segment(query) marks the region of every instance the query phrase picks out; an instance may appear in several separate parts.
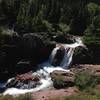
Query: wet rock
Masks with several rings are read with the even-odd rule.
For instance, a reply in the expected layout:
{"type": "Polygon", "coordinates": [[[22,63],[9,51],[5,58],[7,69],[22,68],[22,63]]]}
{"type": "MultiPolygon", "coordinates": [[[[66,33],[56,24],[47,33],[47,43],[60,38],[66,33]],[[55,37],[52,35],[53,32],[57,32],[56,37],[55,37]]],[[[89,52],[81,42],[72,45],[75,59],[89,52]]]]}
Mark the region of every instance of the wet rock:
{"type": "Polygon", "coordinates": [[[6,85],[6,89],[7,88],[13,87],[21,89],[29,89],[37,87],[36,86],[41,84],[40,81],[40,77],[38,76],[33,76],[32,73],[24,73],[26,74],[18,75],[16,77],[9,80],[8,81],[6,85]]]}
{"type": "Polygon", "coordinates": [[[70,72],[60,71],[56,70],[54,71],[50,74],[50,75],[53,81],[54,87],[57,88],[62,88],[66,87],[73,86],[75,81],[75,74],[74,73],[69,71],[70,72]]]}
{"type": "Polygon", "coordinates": [[[60,65],[60,64],[64,57],[65,51],[65,49],[62,45],[57,51],[53,59],[52,65],[56,66],[60,65]]]}

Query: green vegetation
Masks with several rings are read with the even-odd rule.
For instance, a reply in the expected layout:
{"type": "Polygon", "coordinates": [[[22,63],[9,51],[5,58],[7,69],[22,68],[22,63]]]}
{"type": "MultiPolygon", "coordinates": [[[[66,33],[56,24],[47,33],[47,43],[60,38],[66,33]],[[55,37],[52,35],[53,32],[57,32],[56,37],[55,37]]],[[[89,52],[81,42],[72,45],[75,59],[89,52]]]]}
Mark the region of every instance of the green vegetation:
{"type": "Polygon", "coordinates": [[[34,99],[31,94],[24,94],[26,95],[21,95],[17,97],[15,97],[8,95],[4,96],[0,96],[0,100],[34,100],[34,99]]]}
{"type": "Polygon", "coordinates": [[[8,95],[4,96],[0,96],[0,100],[14,100],[14,98],[12,96],[8,95]]]}
{"type": "MultiPolygon", "coordinates": [[[[9,62],[9,57],[4,56],[7,54],[11,56],[13,50],[11,51],[11,46],[13,46],[13,40],[12,38],[5,36],[3,38],[3,35],[11,35],[14,33],[8,30],[10,29],[11,30],[12,29],[20,35],[20,36],[26,33],[33,33],[42,36],[43,38],[42,37],[43,42],[51,41],[52,39],[51,38],[52,36],[65,34],[78,35],[83,37],[83,40],[86,45],[90,45],[93,47],[88,49],[88,56],[92,56],[89,58],[79,50],[79,54],[83,57],[89,62],[90,60],[90,64],[92,62],[100,63],[99,58],[100,60],[99,54],[100,56],[100,1],[98,0],[0,0],[0,58],[0,66],[1,68],[3,63],[7,63],[8,67],[8,63],[4,61],[5,59],[10,63],[14,61],[9,62]],[[12,42],[9,42],[9,40],[12,40],[12,42]],[[9,50],[11,53],[9,54],[9,50]]],[[[100,83],[99,79],[100,79],[99,77],[92,76],[91,74],[85,73],[78,73],[76,76],[75,85],[79,87],[81,91],[82,90],[91,88],[100,83]]],[[[66,98],[65,100],[72,100],[73,98],[77,100],[82,100],[86,99],[93,100],[99,100],[97,94],[99,94],[98,90],[95,95],[87,94],[79,94],[79,95],[66,98]]],[[[56,85],[63,86],[65,85],[63,79],[62,81],[62,77],[58,76],[56,81],[56,85]]],[[[31,96],[27,95],[16,98],[18,100],[31,100],[31,96]]],[[[11,100],[15,99],[14,97],[8,96],[2,97],[1,95],[0,100],[11,100]]],[[[5,69],[5,66],[3,66],[4,69],[0,70],[0,72],[5,69]]],[[[78,59],[80,60],[79,55],[77,55],[78,59]]]]}
{"type": "Polygon", "coordinates": [[[100,4],[99,6],[100,2],[99,1],[91,0],[83,0],[85,1],[77,0],[74,1],[70,0],[62,0],[64,1],[56,0],[15,0],[1,0],[0,5],[0,26],[5,27],[5,26],[9,28],[14,30],[14,31],[18,32],[19,35],[21,35],[25,33],[36,32],[47,32],[48,35],[48,31],[52,36],[52,32],[58,33],[62,32],[63,33],[75,35],[80,35],[84,36],[84,40],[86,44],[100,44],[100,4]]]}
{"type": "Polygon", "coordinates": [[[56,76],[53,80],[54,87],[57,88],[61,88],[66,87],[66,84],[64,79],[63,76],[57,75],[56,76]]]}
{"type": "Polygon", "coordinates": [[[34,99],[31,94],[27,94],[23,95],[19,95],[21,96],[15,98],[15,100],[34,100],[34,99]]]}
{"type": "Polygon", "coordinates": [[[91,0],[83,0],[85,1],[77,0],[74,1],[70,0],[62,0],[64,1],[56,0],[15,0],[1,0],[0,5],[0,26],[7,27],[17,32],[21,35],[25,33],[36,32],[47,32],[48,35],[48,32],[52,35],[51,33],[54,32],[58,33],[61,32],[68,34],[80,35],[84,36],[84,40],[86,44],[92,44],[92,43],[96,44],[100,44],[100,37],[99,39],[100,33],[100,3],[99,1],[91,0]]]}
{"type": "Polygon", "coordinates": [[[61,32],[74,34],[83,35],[84,31],[92,24],[93,24],[95,20],[98,24],[94,24],[97,31],[99,29],[96,27],[100,25],[98,25],[99,20],[98,20],[100,12],[100,7],[99,2],[98,2],[94,0],[86,0],[83,1],[79,0],[71,1],[73,0],[62,0],[64,1],[56,0],[18,0],[1,0],[0,5],[0,21],[1,26],[7,26],[8,28],[12,28],[18,32],[22,33],[31,32],[50,32],[54,31],[56,32],[61,31],[61,32]]]}
{"type": "Polygon", "coordinates": [[[89,88],[93,87],[99,84],[100,84],[100,76],[94,76],[89,72],[80,72],[76,74],[75,85],[79,87],[80,90],[85,90],[89,88]]]}
{"type": "Polygon", "coordinates": [[[99,37],[91,36],[93,35],[89,36],[84,36],[83,41],[86,45],[91,45],[92,44],[96,45],[100,45],[100,38],[99,37]]]}

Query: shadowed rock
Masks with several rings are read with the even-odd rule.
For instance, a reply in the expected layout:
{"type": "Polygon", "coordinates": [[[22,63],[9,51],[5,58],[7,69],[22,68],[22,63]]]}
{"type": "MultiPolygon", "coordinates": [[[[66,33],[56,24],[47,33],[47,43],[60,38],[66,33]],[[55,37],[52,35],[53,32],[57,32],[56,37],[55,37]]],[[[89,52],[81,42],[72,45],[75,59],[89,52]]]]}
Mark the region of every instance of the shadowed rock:
{"type": "Polygon", "coordinates": [[[53,60],[52,65],[56,66],[60,65],[60,64],[63,59],[65,53],[65,49],[62,45],[57,51],[55,55],[53,60]]]}
{"type": "Polygon", "coordinates": [[[56,45],[49,42],[51,41],[47,41],[45,44],[40,35],[36,35],[36,33],[29,33],[25,34],[22,36],[19,35],[15,32],[11,34],[9,33],[11,32],[5,31],[5,34],[1,34],[3,35],[0,37],[0,67],[0,80],[6,80],[12,77],[17,75],[15,74],[17,74],[30,71],[30,70],[35,69],[33,68],[37,66],[36,65],[48,59],[49,56],[52,50],[55,46],[56,45]],[[47,42],[48,44],[47,46],[46,44],[47,42]],[[21,62],[23,63],[18,63],[21,62]]]}

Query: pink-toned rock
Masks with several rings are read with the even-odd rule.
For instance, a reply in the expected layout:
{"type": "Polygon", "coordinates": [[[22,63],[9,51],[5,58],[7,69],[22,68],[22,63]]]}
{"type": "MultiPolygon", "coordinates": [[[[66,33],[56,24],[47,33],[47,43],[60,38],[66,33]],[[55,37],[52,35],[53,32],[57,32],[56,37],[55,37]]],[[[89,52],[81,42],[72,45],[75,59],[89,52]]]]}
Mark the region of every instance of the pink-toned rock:
{"type": "Polygon", "coordinates": [[[33,76],[31,72],[23,74],[20,75],[18,75],[14,78],[17,80],[24,81],[30,81],[28,80],[35,81],[39,81],[40,79],[40,77],[36,75],[37,76],[33,76]]]}
{"type": "Polygon", "coordinates": [[[81,64],[79,65],[74,65],[73,68],[70,69],[71,71],[75,73],[80,72],[84,72],[84,71],[89,73],[93,75],[100,75],[100,65],[96,65],[88,64],[81,64]]]}
{"type": "Polygon", "coordinates": [[[35,99],[38,100],[47,100],[52,99],[57,97],[58,98],[63,98],[65,96],[70,96],[75,94],[79,92],[79,90],[75,87],[70,87],[66,89],[52,90],[46,90],[37,92],[32,94],[35,99]]]}

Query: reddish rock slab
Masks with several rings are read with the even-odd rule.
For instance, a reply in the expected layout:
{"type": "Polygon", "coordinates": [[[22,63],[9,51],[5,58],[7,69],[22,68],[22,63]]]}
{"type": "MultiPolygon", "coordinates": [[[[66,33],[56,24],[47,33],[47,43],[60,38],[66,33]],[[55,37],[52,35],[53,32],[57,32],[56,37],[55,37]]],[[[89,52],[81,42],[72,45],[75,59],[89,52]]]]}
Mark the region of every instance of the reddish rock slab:
{"type": "Polygon", "coordinates": [[[99,76],[100,74],[100,65],[86,64],[81,64],[77,65],[74,65],[73,68],[72,68],[69,70],[75,73],[80,72],[85,72],[83,71],[91,73],[93,75],[99,76]]]}
{"type": "Polygon", "coordinates": [[[7,88],[16,87],[14,88],[25,89],[29,89],[37,87],[36,86],[41,84],[40,79],[40,77],[36,75],[32,75],[32,72],[27,73],[18,75],[14,78],[10,79],[11,80],[7,82],[6,87],[7,88]]]}
{"type": "Polygon", "coordinates": [[[79,90],[75,87],[70,87],[66,89],[52,90],[46,90],[37,92],[32,94],[35,99],[36,100],[50,100],[48,99],[57,98],[55,97],[59,98],[57,97],[62,98],[64,98],[62,97],[73,95],[79,92],[79,90]]]}
{"type": "Polygon", "coordinates": [[[40,79],[40,77],[35,75],[34,77],[30,71],[29,73],[21,74],[22,75],[18,75],[14,78],[17,80],[24,81],[30,81],[28,80],[35,81],[39,81],[40,79]]]}

